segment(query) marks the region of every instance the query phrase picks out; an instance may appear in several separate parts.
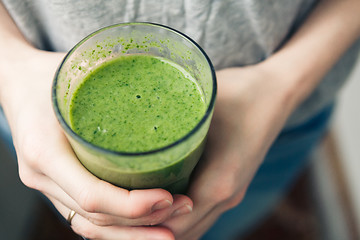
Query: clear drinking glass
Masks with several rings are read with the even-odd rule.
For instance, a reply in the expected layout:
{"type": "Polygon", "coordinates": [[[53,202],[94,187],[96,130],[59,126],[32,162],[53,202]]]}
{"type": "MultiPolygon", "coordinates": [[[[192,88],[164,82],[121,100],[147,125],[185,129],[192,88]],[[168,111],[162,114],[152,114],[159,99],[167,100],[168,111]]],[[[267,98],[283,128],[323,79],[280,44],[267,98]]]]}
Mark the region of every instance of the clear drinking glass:
{"type": "Polygon", "coordinates": [[[178,31],[165,26],[151,23],[124,23],[103,28],[91,34],[77,44],[66,56],[57,70],[53,83],[52,92],[52,100],[55,113],[76,155],[85,168],[99,178],[121,187],[129,189],[160,188],[166,189],[173,193],[185,193],[188,184],[189,178],[203,151],[204,146],[213,111],[217,87],[214,69],[209,59],[203,50],[191,39],[178,31]],[[183,67],[197,80],[204,94],[207,108],[206,112],[199,123],[189,132],[185,136],[165,147],[145,152],[118,152],[105,149],[87,142],[75,133],[70,126],[69,116],[71,99],[75,90],[79,87],[86,75],[99,64],[118,56],[139,53],[144,53],[169,59],[183,67]]]}

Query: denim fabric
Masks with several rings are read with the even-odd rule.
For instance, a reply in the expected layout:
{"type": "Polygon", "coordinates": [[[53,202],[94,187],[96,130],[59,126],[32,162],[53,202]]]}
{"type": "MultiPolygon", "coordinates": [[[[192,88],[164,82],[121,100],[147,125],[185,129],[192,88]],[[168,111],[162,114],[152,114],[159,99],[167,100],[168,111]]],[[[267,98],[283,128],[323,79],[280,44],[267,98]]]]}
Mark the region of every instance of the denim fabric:
{"type": "Polygon", "coordinates": [[[222,239],[231,240],[249,231],[271,211],[282,198],[296,178],[301,170],[307,165],[310,154],[322,138],[327,129],[331,114],[333,110],[333,105],[327,107],[315,116],[306,122],[294,128],[283,130],[273,144],[249,187],[245,197],[238,206],[223,214],[209,231],[203,236],[202,240],[215,240],[222,239]]]}
{"type": "MultiPolygon", "coordinates": [[[[2,109],[0,105],[0,141],[3,141],[5,145],[9,150],[11,152],[15,155],[15,150],[13,146],[11,134],[9,126],[2,109]]],[[[0,156],[2,155],[0,152],[0,156]]]]}

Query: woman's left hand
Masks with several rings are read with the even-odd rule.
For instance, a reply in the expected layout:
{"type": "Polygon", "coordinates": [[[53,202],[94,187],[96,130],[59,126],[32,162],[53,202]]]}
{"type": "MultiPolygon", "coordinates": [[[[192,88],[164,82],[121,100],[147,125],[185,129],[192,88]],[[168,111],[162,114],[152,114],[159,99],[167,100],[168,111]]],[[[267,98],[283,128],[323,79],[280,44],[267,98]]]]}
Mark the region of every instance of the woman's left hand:
{"type": "Polygon", "coordinates": [[[218,84],[218,95],[212,123],[209,132],[207,145],[203,157],[196,168],[188,194],[193,201],[193,211],[189,214],[176,217],[176,213],[172,219],[165,221],[162,225],[172,230],[177,239],[198,239],[210,228],[221,214],[237,205],[242,201],[247,188],[271,144],[279,133],[291,111],[292,105],[288,99],[286,86],[279,77],[275,72],[266,68],[262,64],[240,68],[227,69],[217,72],[218,84]]]}

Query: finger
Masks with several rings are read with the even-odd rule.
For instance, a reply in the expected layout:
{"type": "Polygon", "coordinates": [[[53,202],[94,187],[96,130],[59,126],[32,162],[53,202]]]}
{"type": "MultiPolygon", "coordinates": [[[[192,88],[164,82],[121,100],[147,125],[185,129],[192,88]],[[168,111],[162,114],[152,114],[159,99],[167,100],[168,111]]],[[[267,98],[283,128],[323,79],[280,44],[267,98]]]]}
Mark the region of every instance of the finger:
{"type": "Polygon", "coordinates": [[[162,209],[171,206],[173,202],[172,196],[169,192],[161,189],[136,190],[130,191],[117,187],[104,181],[98,179],[84,168],[75,156],[71,148],[63,135],[58,137],[57,144],[51,151],[47,151],[52,155],[47,156],[51,161],[43,171],[45,175],[48,175],[55,182],[70,196],[78,203],[81,208],[88,212],[105,213],[113,214],[119,216],[129,218],[138,218],[147,215],[156,210],[162,209]]]}
{"type": "MultiPolygon", "coordinates": [[[[90,239],[154,239],[167,239],[171,240],[175,238],[169,229],[162,227],[130,227],[108,226],[98,226],[93,224],[79,214],[75,214],[71,221],[71,226],[74,231],[81,236],[90,239]]],[[[66,218],[71,210],[70,210],[57,200],[51,197],[49,198],[61,214],[66,218]]]]}
{"type": "MultiPolygon", "coordinates": [[[[160,224],[176,215],[177,216],[187,214],[191,212],[193,204],[189,197],[182,195],[174,195],[174,201],[172,206],[168,208],[158,210],[153,212],[149,215],[136,219],[131,219],[111,216],[107,216],[107,220],[111,223],[116,225],[139,226],[151,226],[160,224]]],[[[98,214],[97,216],[98,220],[103,221],[102,216],[98,214]]],[[[89,214],[91,218],[94,218],[93,214],[89,214]]]]}
{"type": "Polygon", "coordinates": [[[153,211],[168,207],[172,205],[173,200],[172,196],[169,192],[162,189],[141,190],[130,191],[115,186],[104,181],[100,180],[84,168],[76,157],[73,151],[55,118],[53,116],[50,121],[43,124],[45,128],[41,128],[41,132],[36,135],[28,130],[29,134],[22,138],[20,142],[22,146],[26,146],[23,155],[23,159],[30,159],[31,167],[49,177],[55,182],[70,196],[75,200],[82,209],[88,212],[107,213],[111,213],[115,215],[130,218],[136,218],[150,214],[153,211]]]}
{"type": "Polygon", "coordinates": [[[179,239],[190,240],[200,239],[202,235],[204,235],[213,225],[222,214],[226,211],[238,205],[242,200],[244,196],[245,190],[244,191],[236,195],[232,198],[218,205],[202,217],[195,220],[186,220],[187,216],[183,216],[185,220],[177,219],[171,219],[165,226],[171,229],[177,229],[181,222],[179,221],[187,221],[188,227],[184,229],[178,235],[174,235],[179,239]]]}
{"type": "Polygon", "coordinates": [[[171,218],[162,224],[161,225],[171,229],[175,236],[180,239],[198,239],[211,227],[221,214],[230,209],[238,205],[242,200],[246,192],[246,188],[224,201],[216,203],[207,203],[209,202],[207,198],[203,198],[203,196],[200,191],[194,191],[195,186],[189,191],[193,193],[194,205],[194,210],[189,214],[178,217],[171,218]]]}
{"type": "Polygon", "coordinates": [[[21,173],[22,178],[30,178],[34,184],[36,181],[36,186],[28,183],[29,186],[38,190],[48,197],[55,199],[70,209],[74,210],[79,214],[94,224],[101,226],[109,226],[114,225],[125,226],[123,225],[132,226],[141,226],[156,225],[175,215],[185,214],[191,212],[193,204],[189,197],[182,195],[174,195],[174,202],[172,206],[168,208],[158,210],[153,212],[149,215],[135,219],[130,219],[116,216],[112,214],[90,213],[85,211],[51,179],[45,175],[34,172],[25,165],[22,165],[21,169],[22,175],[21,173]],[[27,177],[23,176],[27,174],[27,177]]]}
{"type": "Polygon", "coordinates": [[[123,219],[127,224],[132,226],[149,225],[157,225],[162,223],[168,219],[173,218],[171,217],[177,216],[184,215],[192,212],[193,203],[192,202],[189,197],[188,197],[184,195],[174,195],[174,201],[173,205],[169,208],[156,211],[149,215],[136,220],[132,219],[123,219]]]}
{"type": "Polygon", "coordinates": [[[189,214],[184,215],[175,217],[168,220],[160,225],[168,228],[172,230],[177,239],[198,239],[207,231],[220,215],[224,211],[219,207],[215,207],[211,209],[205,209],[201,206],[197,207],[195,206],[193,211],[189,214]]]}
{"type": "Polygon", "coordinates": [[[193,227],[204,218],[205,218],[207,214],[213,210],[214,209],[208,209],[207,207],[199,205],[199,206],[195,203],[194,207],[190,213],[181,215],[175,215],[171,218],[161,224],[161,226],[164,226],[172,230],[176,237],[183,234],[193,227]]]}
{"type": "Polygon", "coordinates": [[[163,209],[158,210],[153,212],[149,215],[135,219],[130,219],[122,217],[115,216],[111,214],[95,213],[90,213],[85,211],[69,196],[56,184],[49,178],[44,175],[37,176],[39,182],[41,182],[41,185],[38,190],[42,192],[47,196],[60,202],[65,206],[75,211],[82,216],[87,219],[94,224],[100,226],[110,226],[114,225],[123,226],[144,226],[155,225],[159,224],[163,222],[167,219],[175,214],[178,215],[187,213],[191,211],[192,207],[192,201],[187,197],[183,195],[174,195],[174,203],[171,207],[163,209]],[[184,212],[184,206],[187,207],[184,212]]]}
{"type": "MultiPolygon", "coordinates": [[[[177,239],[192,240],[198,239],[211,227],[221,214],[221,211],[217,211],[217,209],[214,209],[201,218],[196,219],[188,217],[189,215],[171,219],[162,225],[165,226],[173,231],[177,239]],[[178,227],[181,226],[181,229],[178,227]]],[[[194,216],[196,213],[194,211],[194,216]]]]}

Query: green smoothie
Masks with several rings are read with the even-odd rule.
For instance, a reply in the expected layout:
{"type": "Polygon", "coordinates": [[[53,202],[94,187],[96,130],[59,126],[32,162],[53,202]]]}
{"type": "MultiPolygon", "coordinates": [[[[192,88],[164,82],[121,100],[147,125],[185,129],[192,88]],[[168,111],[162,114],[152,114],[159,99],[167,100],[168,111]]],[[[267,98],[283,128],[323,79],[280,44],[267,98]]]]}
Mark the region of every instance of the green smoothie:
{"type": "Polygon", "coordinates": [[[152,151],[169,145],[182,138],[194,128],[205,114],[206,106],[202,90],[193,77],[180,66],[163,58],[142,54],[123,56],[104,62],[90,72],[73,94],[70,106],[70,123],[73,130],[86,141],[103,148],[119,152],[131,153],[152,151]]]}

